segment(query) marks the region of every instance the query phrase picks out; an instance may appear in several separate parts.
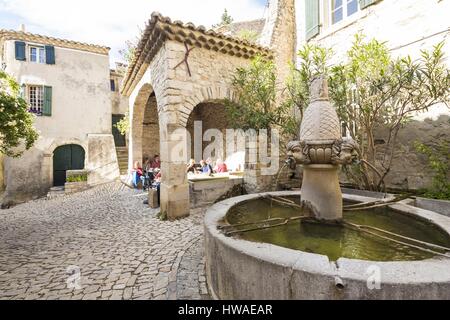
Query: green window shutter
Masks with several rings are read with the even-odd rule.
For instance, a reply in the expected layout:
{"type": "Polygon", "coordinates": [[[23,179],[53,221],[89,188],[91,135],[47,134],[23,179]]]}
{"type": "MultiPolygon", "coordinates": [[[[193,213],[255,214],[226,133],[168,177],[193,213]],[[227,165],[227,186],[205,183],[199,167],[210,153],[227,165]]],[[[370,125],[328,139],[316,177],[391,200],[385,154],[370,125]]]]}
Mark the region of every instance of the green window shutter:
{"type": "Polygon", "coordinates": [[[46,64],[55,64],[55,50],[53,46],[47,45],[45,46],[45,50],[46,64]]]}
{"type": "Polygon", "coordinates": [[[306,40],[310,40],[310,39],[318,34],[319,34],[319,27],[320,22],[319,15],[319,0],[305,0],[305,8],[306,36],[306,40]]]}
{"type": "Polygon", "coordinates": [[[48,86],[44,86],[44,101],[43,110],[42,114],[45,116],[51,116],[52,112],[52,87],[48,86]]]}
{"type": "Polygon", "coordinates": [[[16,60],[25,61],[26,61],[26,46],[25,42],[17,41],[15,41],[15,56],[16,60]]]}
{"type": "Polygon", "coordinates": [[[360,8],[362,10],[373,4],[374,4],[380,1],[381,0],[359,0],[360,8]]]}

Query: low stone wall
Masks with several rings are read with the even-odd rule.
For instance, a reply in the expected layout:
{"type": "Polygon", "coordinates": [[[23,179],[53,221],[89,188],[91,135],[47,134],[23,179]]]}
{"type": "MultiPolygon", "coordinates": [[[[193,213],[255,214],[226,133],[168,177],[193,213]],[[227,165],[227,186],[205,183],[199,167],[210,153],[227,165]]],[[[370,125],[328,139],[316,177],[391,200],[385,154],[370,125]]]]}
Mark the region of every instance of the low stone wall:
{"type": "Polygon", "coordinates": [[[189,181],[189,187],[191,208],[196,208],[208,206],[220,200],[235,196],[242,195],[243,179],[242,177],[234,177],[230,178],[226,177],[219,177],[215,178],[208,178],[201,180],[189,181]]]}
{"type": "Polygon", "coordinates": [[[410,204],[414,206],[419,208],[436,212],[450,217],[450,201],[421,198],[418,197],[410,202],[410,204]]]}
{"type": "Polygon", "coordinates": [[[69,194],[83,191],[89,188],[89,186],[87,182],[87,178],[89,174],[89,171],[85,170],[68,170],[66,173],[66,177],[68,181],[68,182],[65,183],[64,188],[65,194],[69,194]],[[80,179],[80,178],[84,181],[71,181],[70,182],[71,178],[76,178],[80,179]]]}
{"type": "Polygon", "coordinates": [[[64,188],[65,194],[70,194],[83,191],[88,189],[89,187],[86,181],[81,181],[83,182],[66,182],[64,188]]]}
{"type": "Polygon", "coordinates": [[[388,193],[377,192],[371,191],[362,190],[347,188],[341,188],[342,193],[353,195],[357,195],[362,196],[375,198],[380,199],[382,199],[390,196],[390,194],[388,193]]]}

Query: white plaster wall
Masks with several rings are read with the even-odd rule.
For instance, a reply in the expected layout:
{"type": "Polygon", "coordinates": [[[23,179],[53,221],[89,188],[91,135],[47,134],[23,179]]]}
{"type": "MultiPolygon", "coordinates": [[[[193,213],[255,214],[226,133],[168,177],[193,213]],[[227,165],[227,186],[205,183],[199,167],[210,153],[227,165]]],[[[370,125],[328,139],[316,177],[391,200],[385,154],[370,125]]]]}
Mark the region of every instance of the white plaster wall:
{"type": "Polygon", "coordinates": [[[112,114],[125,114],[128,110],[128,98],[120,94],[120,92],[121,84],[123,80],[123,76],[112,76],[111,79],[114,79],[116,83],[116,91],[114,92],[110,92],[112,103],[112,114]]]}
{"type": "Polygon", "coordinates": [[[86,139],[87,133],[111,133],[111,103],[109,81],[109,55],[101,55],[77,50],[55,47],[56,65],[39,64],[27,61],[21,61],[15,60],[15,54],[14,41],[6,41],[6,71],[13,76],[19,83],[53,86],[52,117],[36,117],[35,126],[43,137],[75,138],[86,139]]]}
{"type": "MultiPolygon", "coordinates": [[[[449,34],[450,22],[450,1],[446,0],[384,0],[357,13],[334,25],[330,24],[329,8],[330,0],[320,0],[321,21],[322,27],[319,35],[311,41],[316,42],[326,47],[333,49],[334,54],[331,60],[333,64],[342,61],[351,45],[356,33],[363,32],[367,37],[385,41],[393,56],[411,55],[414,59],[420,57],[420,49],[430,49],[442,40],[446,39],[445,51],[447,55],[447,63],[450,68],[450,38],[449,34]],[[432,35],[447,30],[447,32],[432,36],[432,35]]],[[[298,37],[297,48],[305,43],[305,13],[304,0],[296,0],[296,10],[298,37]]],[[[444,106],[437,106],[430,109],[429,113],[424,113],[414,117],[419,120],[431,117],[435,119],[442,114],[450,114],[449,110],[444,106]]]]}
{"type": "Polygon", "coordinates": [[[19,158],[5,158],[4,163],[4,177],[6,188],[5,201],[15,203],[44,195],[53,183],[53,165],[52,158],[54,149],[58,146],[72,143],[81,145],[86,152],[85,167],[95,169],[97,177],[96,184],[103,177],[104,181],[114,179],[118,174],[118,170],[111,169],[111,156],[115,159],[114,144],[110,138],[105,140],[109,145],[104,147],[110,151],[104,153],[101,157],[97,155],[90,160],[89,144],[97,139],[88,139],[88,135],[111,136],[111,120],[112,105],[111,101],[109,56],[77,50],[55,47],[56,65],[39,64],[27,61],[19,61],[15,59],[15,45],[13,40],[5,42],[3,50],[6,67],[5,71],[14,77],[20,83],[52,86],[52,116],[35,116],[34,126],[39,133],[39,138],[35,145],[19,158]]]}

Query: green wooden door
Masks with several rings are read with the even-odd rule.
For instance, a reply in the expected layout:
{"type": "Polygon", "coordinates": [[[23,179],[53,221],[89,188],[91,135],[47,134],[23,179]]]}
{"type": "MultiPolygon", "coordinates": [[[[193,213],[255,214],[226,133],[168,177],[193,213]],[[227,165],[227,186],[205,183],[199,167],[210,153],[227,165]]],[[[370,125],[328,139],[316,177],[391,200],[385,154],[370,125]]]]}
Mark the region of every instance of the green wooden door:
{"type": "Polygon", "coordinates": [[[114,139],[116,148],[117,147],[126,147],[125,136],[120,133],[116,126],[116,125],[120,120],[124,118],[124,115],[112,115],[112,132],[114,139]]]}
{"type": "Polygon", "coordinates": [[[79,170],[84,169],[85,155],[85,151],[80,145],[64,145],[59,147],[55,149],[53,156],[53,174],[54,186],[63,186],[66,181],[66,170],[79,170]]]}

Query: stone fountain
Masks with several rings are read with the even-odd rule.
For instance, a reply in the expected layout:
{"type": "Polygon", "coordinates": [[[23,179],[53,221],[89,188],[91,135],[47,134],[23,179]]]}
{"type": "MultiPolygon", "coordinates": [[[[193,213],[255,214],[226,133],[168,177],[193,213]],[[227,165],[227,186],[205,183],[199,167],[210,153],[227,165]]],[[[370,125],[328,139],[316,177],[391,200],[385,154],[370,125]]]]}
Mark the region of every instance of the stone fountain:
{"type": "Polygon", "coordinates": [[[336,112],[329,102],[327,80],[321,76],[311,82],[310,103],[305,112],[300,128],[300,141],[293,141],[288,144],[288,151],[294,165],[299,164],[303,165],[303,181],[301,190],[302,198],[302,205],[307,213],[319,220],[335,221],[342,219],[342,196],[338,175],[341,164],[351,164],[357,160],[357,144],[350,138],[342,138],[340,123],[336,112]]]}
{"type": "Polygon", "coordinates": [[[222,201],[209,208],[205,217],[205,248],[207,281],[211,293],[215,299],[450,299],[450,218],[434,212],[413,207],[405,200],[383,208],[349,212],[349,208],[380,200],[373,197],[350,194],[342,194],[338,177],[340,166],[358,161],[358,145],[352,140],[341,136],[341,126],[335,110],[329,101],[326,79],[318,77],[311,82],[311,102],[305,112],[300,129],[299,140],[288,143],[289,161],[290,166],[303,165],[303,179],[301,192],[295,191],[271,192],[247,195],[222,201]],[[353,204],[347,206],[343,215],[343,200],[353,204]],[[273,198],[279,200],[275,206],[272,202],[273,198]],[[393,234],[397,238],[385,239],[393,234]],[[355,226],[348,230],[344,226],[355,226]]]}

